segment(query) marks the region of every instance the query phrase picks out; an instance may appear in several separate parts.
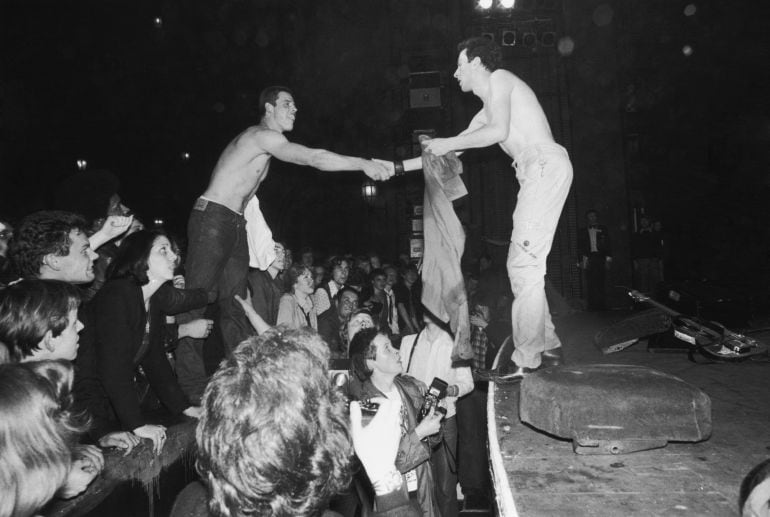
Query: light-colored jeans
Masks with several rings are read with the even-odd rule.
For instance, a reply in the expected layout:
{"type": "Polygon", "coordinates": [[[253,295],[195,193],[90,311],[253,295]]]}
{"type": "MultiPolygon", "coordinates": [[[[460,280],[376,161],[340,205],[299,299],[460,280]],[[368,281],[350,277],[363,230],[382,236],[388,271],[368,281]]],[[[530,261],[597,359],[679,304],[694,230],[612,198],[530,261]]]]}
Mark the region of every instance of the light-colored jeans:
{"type": "Polygon", "coordinates": [[[507,263],[507,268],[514,296],[512,308],[512,334],[515,347],[512,359],[519,366],[535,368],[541,364],[541,352],[562,346],[555,332],[545,294],[544,283],[547,258],[564,204],[568,195],[573,176],[573,171],[566,149],[554,143],[535,145],[527,148],[515,157],[514,165],[520,186],[513,218],[513,227],[507,263]]]}

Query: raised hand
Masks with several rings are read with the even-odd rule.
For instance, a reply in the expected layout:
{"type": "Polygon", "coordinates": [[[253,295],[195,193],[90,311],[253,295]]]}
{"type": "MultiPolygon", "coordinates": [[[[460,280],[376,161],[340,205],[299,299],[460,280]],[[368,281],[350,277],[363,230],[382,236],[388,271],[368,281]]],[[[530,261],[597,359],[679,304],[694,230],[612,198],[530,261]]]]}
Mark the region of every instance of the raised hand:
{"type": "Polygon", "coordinates": [[[134,429],[133,433],[139,437],[148,439],[152,441],[155,454],[158,455],[162,452],[163,447],[166,440],[166,427],[158,425],[145,425],[134,429]]]}

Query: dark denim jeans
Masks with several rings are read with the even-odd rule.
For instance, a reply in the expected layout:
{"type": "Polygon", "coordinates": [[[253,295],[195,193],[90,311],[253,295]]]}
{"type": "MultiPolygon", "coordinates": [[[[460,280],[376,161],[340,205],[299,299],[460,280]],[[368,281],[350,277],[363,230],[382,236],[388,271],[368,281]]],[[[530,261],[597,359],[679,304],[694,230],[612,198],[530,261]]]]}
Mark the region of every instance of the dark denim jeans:
{"type": "MultiPolygon", "coordinates": [[[[199,197],[195,202],[188,224],[188,247],[185,265],[186,287],[217,291],[218,319],[215,323],[219,328],[226,350],[232,350],[243,340],[254,333],[239,303],[234,298],[235,293],[245,298],[247,293],[247,279],[249,259],[244,217],[224,206],[199,197]]],[[[205,371],[203,357],[203,340],[187,338],[180,341],[176,354],[177,374],[180,385],[193,403],[197,403],[208,379],[205,371]]],[[[183,323],[203,316],[206,309],[202,308],[184,315],[178,320],[183,323]]]]}

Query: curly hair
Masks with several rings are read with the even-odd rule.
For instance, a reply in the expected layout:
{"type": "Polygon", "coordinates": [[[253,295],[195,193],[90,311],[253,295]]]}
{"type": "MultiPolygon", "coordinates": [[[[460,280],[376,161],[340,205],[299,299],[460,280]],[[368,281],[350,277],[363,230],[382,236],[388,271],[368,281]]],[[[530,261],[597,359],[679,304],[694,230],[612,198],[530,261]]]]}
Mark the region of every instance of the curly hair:
{"type": "Polygon", "coordinates": [[[310,329],[291,330],[280,326],[241,343],[230,358],[224,361],[206,388],[202,401],[203,412],[197,427],[196,436],[199,450],[197,469],[210,488],[209,508],[215,515],[228,517],[249,514],[271,516],[305,516],[321,514],[331,496],[347,487],[351,479],[350,457],[353,451],[347,421],[345,399],[331,387],[328,370],[329,350],[319,335],[310,329]]]}
{"type": "Polygon", "coordinates": [[[502,58],[502,54],[499,45],[492,40],[485,37],[472,37],[460,42],[457,47],[458,52],[466,51],[466,56],[469,62],[478,56],[482,64],[485,68],[491,72],[497,70],[500,66],[502,58]]]}
{"type": "Polygon", "coordinates": [[[69,312],[79,307],[81,299],[80,292],[76,287],[66,282],[55,280],[25,279],[0,290],[0,342],[7,347],[12,360],[17,362],[30,355],[38,348],[49,329],[54,337],[60,336],[69,323],[69,312]]]}
{"type": "Polygon", "coordinates": [[[3,460],[0,464],[0,484],[3,488],[3,496],[0,500],[0,515],[31,515],[52,498],[64,481],[71,466],[71,447],[84,427],[70,410],[73,375],[73,367],[67,361],[41,361],[22,364],[12,364],[0,365],[0,454],[3,460]]]}
{"type": "Polygon", "coordinates": [[[71,243],[70,234],[73,231],[86,233],[88,228],[85,219],[79,215],[69,212],[59,211],[40,211],[29,215],[23,219],[15,232],[10,244],[9,255],[19,274],[24,277],[33,278],[38,276],[45,256],[51,254],[59,256],[69,255],[71,243]]]}
{"type": "Polygon", "coordinates": [[[305,266],[300,263],[293,264],[285,270],[285,288],[287,293],[292,294],[294,291],[294,287],[300,277],[307,272],[313,275],[313,271],[309,268],[305,266]]]}

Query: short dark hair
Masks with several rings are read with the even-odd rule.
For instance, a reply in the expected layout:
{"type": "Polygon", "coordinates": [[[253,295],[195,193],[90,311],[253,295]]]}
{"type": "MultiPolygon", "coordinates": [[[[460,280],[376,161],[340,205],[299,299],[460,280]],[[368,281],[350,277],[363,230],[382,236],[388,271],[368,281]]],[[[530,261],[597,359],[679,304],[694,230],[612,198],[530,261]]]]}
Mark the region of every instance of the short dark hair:
{"type": "Polygon", "coordinates": [[[375,268],[370,272],[369,277],[369,281],[371,282],[378,276],[387,276],[385,272],[384,268],[375,268]]]}
{"type": "MultiPolygon", "coordinates": [[[[766,459],[754,467],[745,477],[742,481],[739,492],[739,512],[743,512],[744,506],[752,491],[760,484],[770,477],[770,459],[766,459]]],[[[767,507],[768,502],[766,500],[763,506],[767,507]]]]}
{"type": "Polygon", "coordinates": [[[356,376],[359,380],[364,381],[370,378],[373,372],[368,366],[366,360],[376,360],[377,354],[376,344],[374,342],[375,336],[380,335],[389,336],[386,332],[378,330],[377,328],[367,328],[360,331],[354,335],[351,341],[348,354],[350,359],[350,365],[351,373],[356,376]]]}
{"type": "Polygon", "coordinates": [[[196,431],[198,447],[197,469],[210,488],[209,508],[214,514],[224,516],[255,515],[320,515],[333,495],[347,487],[351,479],[350,458],[353,452],[344,399],[331,385],[328,369],[329,351],[319,334],[310,329],[290,329],[281,325],[242,342],[222,364],[207,386],[202,401],[202,413],[196,431]]]}
{"type": "Polygon", "coordinates": [[[18,362],[31,355],[35,350],[39,350],[39,344],[49,329],[54,337],[59,336],[69,323],[69,312],[79,306],[81,299],[79,290],[74,286],[66,282],[55,280],[25,279],[0,290],[0,342],[6,346],[13,362],[18,362]]]}
{"type": "Polygon", "coordinates": [[[125,238],[119,247],[116,256],[107,269],[107,279],[131,278],[140,286],[145,285],[149,282],[148,273],[148,259],[153,245],[156,239],[162,236],[170,239],[164,231],[159,229],[146,230],[146,229],[134,233],[125,238]]]}
{"type": "Polygon", "coordinates": [[[502,58],[502,53],[499,45],[491,39],[484,37],[472,37],[460,42],[457,47],[458,52],[466,51],[466,55],[469,62],[478,56],[482,64],[485,68],[491,72],[499,68],[502,58]]]}
{"type": "Polygon", "coordinates": [[[341,288],[340,288],[334,296],[333,299],[335,302],[340,300],[343,294],[346,292],[354,293],[357,297],[360,297],[360,294],[358,290],[353,287],[349,285],[345,285],[341,288]]]}
{"type": "Polygon", "coordinates": [[[288,88],[280,85],[276,85],[265,88],[261,92],[259,98],[259,116],[263,118],[266,113],[265,104],[268,103],[275,107],[278,96],[281,92],[285,92],[293,96],[293,92],[288,88]]]}
{"type": "Polygon", "coordinates": [[[586,211],[585,214],[586,217],[593,213],[593,214],[598,215],[598,211],[595,209],[590,209],[586,211]]]}
{"type": "Polygon", "coordinates": [[[40,270],[46,255],[67,256],[70,252],[71,241],[70,234],[73,230],[80,232],[87,233],[87,224],[83,217],[74,213],[61,211],[40,211],[31,214],[24,218],[15,232],[10,244],[9,255],[18,272],[22,277],[35,278],[40,275],[40,270]]]}

